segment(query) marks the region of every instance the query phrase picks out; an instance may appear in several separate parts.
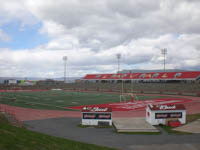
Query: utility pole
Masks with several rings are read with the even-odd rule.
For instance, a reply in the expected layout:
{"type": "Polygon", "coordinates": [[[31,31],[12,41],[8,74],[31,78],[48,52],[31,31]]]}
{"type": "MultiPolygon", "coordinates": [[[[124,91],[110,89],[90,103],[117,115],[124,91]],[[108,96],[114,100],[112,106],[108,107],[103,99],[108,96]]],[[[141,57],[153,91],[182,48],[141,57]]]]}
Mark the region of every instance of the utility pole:
{"type": "Polygon", "coordinates": [[[116,54],[118,61],[118,73],[120,70],[120,62],[121,54],[119,53],[117,54],[116,54]]]}
{"type": "Polygon", "coordinates": [[[164,63],[164,73],[166,69],[165,67],[166,63],[166,61],[167,49],[165,48],[163,49],[161,49],[161,54],[162,54],[164,58],[163,62],[164,60],[163,65],[164,63]]]}

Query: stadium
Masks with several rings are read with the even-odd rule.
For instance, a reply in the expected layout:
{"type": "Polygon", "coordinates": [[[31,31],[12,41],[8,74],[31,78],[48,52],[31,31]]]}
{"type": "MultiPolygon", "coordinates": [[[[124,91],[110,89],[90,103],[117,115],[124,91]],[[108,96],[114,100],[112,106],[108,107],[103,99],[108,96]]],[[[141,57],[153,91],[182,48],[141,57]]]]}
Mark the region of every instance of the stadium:
{"type": "Polygon", "coordinates": [[[0,10],[0,150],[178,150],[200,150],[200,43],[200,12],[200,0],[181,0],[177,1],[169,0],[125,0],[106,0],[100,1],[77,0],[73,1],[67,0],[56,1],[52,0],[43,1],[39,0],[8,0],[1,1],[0,10]]]}
{"type": "MultiPolygon", "coordinates": [[[[199,81],[200,77],[200,71],[167,71],[163,72],[154,70],[154,72],[140,71],[141,72],[132,73],[131,71],[123,73],[107,74],[88,74],[76,82],[74,83],[67,83],[54,81],[48,82],[39,82],[26,86],[18,84],[2,84],[0,92],[0,111],[8,116],[12,123],[18,126],[28,126],[32,130],[44,133],[73,139],[71,135],[77,135],[74,140],[105,146],[124,149],[131,149],[128,145],[132,144],[132,140],[123,140],[127,136],[137,137],[143,135],[145,140],[149,135],[153,136],[149,142],[155,143],[155,140],[166,132],[171,132],[174,134],[184,134],[192,132],[194,137],[189,140],[195,141],[199,134],[194,134],[200,131],[193,126],[194,131],[190,129],[190,130],[173,131],[171,128],[164,131],[159,128],[146,127],[146,121],[144,121],[146,114],[146,107],[152,105],[176,105],[183,104],[187,113],[186,119],[188,124],[198,118],[200,113],[200,95],[199,91],[200,87],[199,81]],[[102,135],[98,128],[93,127],[91,131],[88,126],[82,127],[81,123],[82,109],[86,107],[97,108],[112,108],[112,113],[113,127],[108,127],[100,126],[105,134],[102,135]],[[107,145],[105,140],[101,140],[98,138],[107,138],[104,136],[112,137],[114,140],[107,145]],[[97,140],[87,140],[91,136],[98,136],[97,140]],[[121,144],[116,144],[115,140],[120,139],[121,144]],[[113,135],[113,131],[121,133],[118,135],[113,135]],[[117,126],[123,126],[125,127],[123,129],[117,126]],[[135,126],[132,122],[136,122],[135,126]],[[89,136],[81,136],[86,134],[89,136]],[[130,135],[126,133],[132,133],[130,135]]],[[[177,138],[175,141],[180,142],[181,138],[177,138]]],[[[190,138],[186,136],[185,141],[190,138]]],[[[163,140],[166,140],[166,136],[163,140]]]]}

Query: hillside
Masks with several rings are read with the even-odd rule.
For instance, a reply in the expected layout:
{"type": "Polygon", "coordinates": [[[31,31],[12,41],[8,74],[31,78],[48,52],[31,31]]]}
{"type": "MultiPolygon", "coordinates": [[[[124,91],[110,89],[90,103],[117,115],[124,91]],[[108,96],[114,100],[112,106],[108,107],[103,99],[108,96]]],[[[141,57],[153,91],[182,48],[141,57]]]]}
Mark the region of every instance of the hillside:
{"type": "Polygon", "coordinates": [[[97,150],[113,150],[110,148],[102,147],[90,144],[87,144],[83,143],[56,137],[50,136],[43,134],[31,131],[24,128],[22,128],[16,127],[11,125],[4,116],[0,113],[0,149],[3,150],[69,150],[97,150]]]}

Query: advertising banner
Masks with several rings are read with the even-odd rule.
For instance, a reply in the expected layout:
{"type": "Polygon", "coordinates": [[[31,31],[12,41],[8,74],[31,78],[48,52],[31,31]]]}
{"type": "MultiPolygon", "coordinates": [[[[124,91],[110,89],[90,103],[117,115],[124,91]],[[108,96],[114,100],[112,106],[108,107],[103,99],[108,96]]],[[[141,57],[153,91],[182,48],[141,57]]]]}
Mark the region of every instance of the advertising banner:
{"type": "Polygon", "coordinates": [[[174,118],[182,118],[182,112],[174,112],[172,113],[155,113],[155,119],[161,119],[174,118]]]}
{"type": "Polygon", "coordinates": [[[93,119],[102,120],[100,119],[106,120],[110,120],[111,118],[111,114],[109,113],[98,113],[100,114],[96,113],[83,113],[83,119],[93,119]]]}

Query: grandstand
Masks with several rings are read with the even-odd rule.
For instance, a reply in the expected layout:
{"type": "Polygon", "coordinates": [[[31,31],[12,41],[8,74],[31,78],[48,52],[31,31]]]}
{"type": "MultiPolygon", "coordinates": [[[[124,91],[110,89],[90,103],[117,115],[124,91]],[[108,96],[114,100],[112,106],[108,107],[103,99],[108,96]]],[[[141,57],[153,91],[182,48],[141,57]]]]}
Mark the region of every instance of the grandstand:
{"type": "Polygon", "coordinates": [[[150,93],[171,94],[182,94],[189,95],[193,92],[193,95],[200,95],[200,71],[190,71],[178,70],[172,71],[167,70],[166,72],[154,71],[146,72],[148,71],[142,71],[140,72],[138,71],[134,73],[127,73],[128,71],[124,73],[108,74],[88,74],[84,77],[82,78],[82,82],[77,85],[70,85],[70,87],[77,88],[77,87],[82,89],[85,88],[89,89],[106,90],[106,89],[112,91],[120,91],[122,87],[122,81],[123,83],[123,92],[131,92],[131,89],[134,89],[134,92],[139,92],[141,93],[145,92],[150,93]]]}
{"type": "Polygon", "coordinates": [[[163,81],[167,82],[174,81],[197,81],[197,83],[200,79],[200,71],[183,71],[181,72],[145,72],[129,73],[125,73],[107,74],[88,74],[81,80],[86,81],[90,81],[103,82],[107,81],[111,82],[118,81],[128,81],[147,82],[159,82],[163,81]]]}
{"type": "Polygon", "coordinates": [[[168,70],[164,72],[154,70],[149,72],[144,70],[142,71],[135,71],[134,73],[126,71],[125,73],[99,74],[88,74],[83,77],[79,82],[73,83],[64,83],[61,81],[52,82],[48,82],[39,81],[36,85],[32,86],[11,85],[7,85],[3,84],[0,86],[0,90],[10,90],[14,89],[29,90],[41,89],[42,90],[48,90],[57,88],[66,90],[70,90],[85,91],[83,90],[92,91],[99,91],[122,92],[122,81],[123,83],[123,91],[128,93],[133,91],[136,93],[148,93],[171,94],[194,95],[200,96],[200,71],[168,70]]]}

